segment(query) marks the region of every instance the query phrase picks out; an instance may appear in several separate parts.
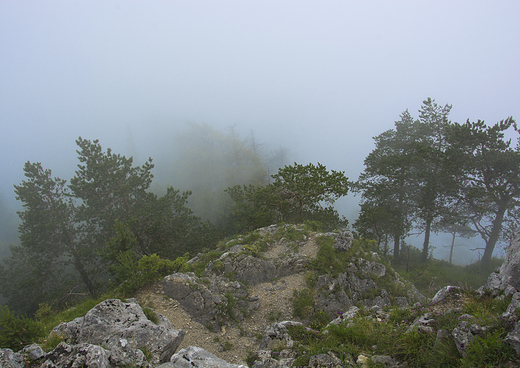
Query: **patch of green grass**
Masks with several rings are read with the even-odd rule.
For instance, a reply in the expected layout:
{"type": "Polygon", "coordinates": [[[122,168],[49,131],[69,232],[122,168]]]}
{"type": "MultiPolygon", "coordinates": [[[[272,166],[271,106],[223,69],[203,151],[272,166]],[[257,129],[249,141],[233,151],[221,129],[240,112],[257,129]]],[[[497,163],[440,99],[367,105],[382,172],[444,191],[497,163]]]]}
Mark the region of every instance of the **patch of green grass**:
{"type": "Polygon", "coordinates": [[[291,225],[287,226],[283,226],[279,227],[273,236],[274,239],[277,240],[284,238],[289,241],[300,241],[304,240],[305,236],[308,236],[309,234],[308,230],[305,229],[305,227],[301,228],[296,225],[291,225]]]}
{"type": "Polygon", "coordinates": [[[311,323],[310,321],[309,327],[315,330],[320,330],[326,326],[329,322],[330,321],[328,313],[324,311],[319,310],[314,312],[311,318],[311,323]]]}
{"type": "Polygon", "coordinates": [[[232,349],[233,348],[233,344],[228,341],[224,341],[221,345],[222,345],[223,351],[228,351],[232,349]]]}
{"type": "Polygon", "coordinates": [[[494,331],[494,332],[486,334],[482,337],[480,336],[476,336],[473,342],[466,351],[466,356],[461,359],[461,367],[465,368],[480,367],[498,367],[503,361],[512,361],[516,360],[516,353],[513,347],[503,342],[504,332],[499,330],[494,331]]]}
{"type": "Polygon", "coordinates": [[[410,316],[411,313],[410,308],[394,308],[390,310],[390,316],[389,320],[390,322],[398,325],[405,322],[410,316]]]}
{"type": "Polygon", "coordinates": [[[197,277],[202,277],[210,261],[214,261],[218,259],[224,252],[217,250],[212,250],[207,252],[200,254],[199,258],[196,262],[185,265],[183,271],[190,272],[194,272],[197,277]]]}
{"type": "Polygon", "coordinates": [[[494,258],[486,265],[476,263],[466,266],[454,265],[442,260],[430,260],[426,263],[412,262],[406,264],[401,260],[394,262],[394,269],[402,276],[413,283],[420,292],[427,297],[433,297],[440,288],[448,285],[463,286],[470,289],[476,289],[485,284],[489,276],[495,269],[501,265],[502,261],[498,259],[494,258]]]}
{"type": "Polygon", "coordinates": [[[277,312],[271,310],[268,315],[268,317],[269,321],[273,322],[275,321],[279,321],[281,319],[282,313],[281,311],[277,311],[277,312]]]}
{"type": "Polygon", "coordinates": [[[312,289],[307,288],[299,291],[295,290],[293,294],[293,312],[294,316],[301,319],[305,319],[309,318],[313,310],[314,300],[314,295],[312,289]]]}
{"type": "Polygon", "coordinates": [[[319,275],[325,274],[329,274],[333,277],[337,277],[340,273],[345,272],[345,267],[351,262],[353,258],[362,258],[369,261],[373,260],[372,250],[374,249],[375,245],[374,241],[354,239],[352,247],[346,252],[336,250],[333,246],[335,239],[331,236],[323,235],[316,237],[316,242],[319,248],[316,259],[311,262],[311,268],[319,273],[319,275]]]}
{"type": "Polygon", "coordinates": [[[242,243],[243,244],[251,244],[260,239],[261,237],[260,233],[258,232],[252,232],[243,238],[242,243]]]}
{"type": "Polygon", "coordinates": [[[41,340],[41,346],[42,348],[45,352],[49,352],[55,349],[57,345],[63,341],[64,341],[64,339],[62,335],[54,333],[51,332],[45,339],[41,340]]]}
{"type": "Polygon", "coordinates": [[[143,311],[148,320],[149,320],[155,324],[159,323],[158,322],[158,318],[156,312],[151,309],[147,307],[143,308],[143,311]]]}

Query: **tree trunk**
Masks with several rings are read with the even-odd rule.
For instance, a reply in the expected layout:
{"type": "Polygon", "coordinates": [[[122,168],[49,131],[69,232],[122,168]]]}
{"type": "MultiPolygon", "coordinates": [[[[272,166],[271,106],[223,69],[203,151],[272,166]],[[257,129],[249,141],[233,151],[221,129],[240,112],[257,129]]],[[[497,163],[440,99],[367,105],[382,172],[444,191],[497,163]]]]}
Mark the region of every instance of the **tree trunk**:
{"type": "Polygon", "coordinates": [[[425,235],[422,252],[421,261],[423,262],[427,262],[428,256],[430,238],[431,228],[431,224],[432,220],[431,217],[427,217],[425,233],[425,235]]]}
{"type": "Polygon", "coordinates": [[[485,251],[480,263],[486,264],[490,262],[495,246],[499,238],[502,227],[503,220],[507,206],[500,206],[500,207],[493,222],[493,226],[489,237],[486,242],[485,251]]]}
{"type": "Polygon", "coordinates": [[[452,241],[450,249],[449,263],[452,264],[452,258],[454,247],[454,245],[456,237],[456,232],[453,232],[452,235],[452,241]]]}
{"type": "Polygon", "coordinates": [[[395,235],[394,238],[394,259],[397,259],[399,256],[400,235],[395,235]]]}
{"type": "Polygon", "coordinates": [[[91,297],[95,297],[96,295],[95,289],[94,286],[91,281],[81,262],[76,254],[73,254],[74,260],[74,265],[76,269],[79,273],[83,282],[87,288],[89,293],[91,297]]]}

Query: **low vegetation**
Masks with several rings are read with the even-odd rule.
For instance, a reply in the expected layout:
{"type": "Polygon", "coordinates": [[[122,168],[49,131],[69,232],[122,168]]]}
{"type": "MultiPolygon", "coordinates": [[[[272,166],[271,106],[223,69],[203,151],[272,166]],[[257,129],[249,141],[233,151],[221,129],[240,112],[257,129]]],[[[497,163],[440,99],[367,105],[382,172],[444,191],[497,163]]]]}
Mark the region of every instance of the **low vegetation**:
{"type": "MultiPolygon", "coordinates": [[[[288,327],[291,338],[296,342],[297,359],[293,366],[306,366],[311,356],[331,353],[344,362],[356,360],[361,354],[368,356],[383,355],[390,356],[402,362],[408,367],[489,367],[512,366],[517,363],[517,357],[513,348],[503,342],[504,336],[513,329],[514,321],[502,318],[501,314],[506,310],[511,298],[500,300],[492,298],[488,295],[479,296],[474,292],[467,289],[462,289],[456,293],[461,302],[459,306],[461,310],[449,309],[441,309],[438,305],[428,304],[419,304],[411,308],[387,308],[383,314],[361,308],[357,316],[338,325],[331,324],[323,328],[312,322],[309,329],[303,326],[288,327]],[[457,326],[463,314],[470,314],[479,320],[479,325],[488,326],[485,332],[477,337],[465,355],[461,357],[450,333],[457,326]],[[433,322],[431,331],[412,328],[415,319],[429,312],[435,322],[433,322]],[[445,331],[439,335],[437,331],[445,331]]],[[[375,367],[384,366],[373,363],[375,367]]],[[[286,347],[280,346],[280,351],[286,347]]]]}
{"type": "MultiPolygon", "coordinates": [[[[317,277],[326,274],[334,277],[343,272],[349,263],[374,260],[385,265],[387,269],[386,275],[378,278],[378,288],[385,288],[391,296],[406,295],[406,290],[393,284],[389,278],[396,277],[390,262],[379,253],[375,242],[356,238],[347,252],[339,252],[333,248],[333,236],[321,235],[315,239],[319,246],[317,257],[309,266],[306,276],[306,288],[295,290],[292,298],[294,318],[304,322],[304,326],[296,326],[289,329],[297,355],[295,366],[307,365],[311,356],[319,354],[332,354],[344,362],[355,361],[361,355],[370,356],[383,355],[390,356],[410,367],[499,367],[517,363],[516,352],[503,342],[505,335],[512,330],[518,317],[509,320],[500,317],[511,301],[511,297],[494,298],[487,294],[480,296],[473,290],[485,283],[487,277],[499,263],[497,259],[485,269],[483,265],[457,266],[431,259],[426,265],[414,259],[392,263],[403,278],[413,281],[422,293],[431,296],[445,285],[457,285],[461,287],[452,298],[457,301],[448,307],[424,303],[405,308],[389,307],[382,312],[361,308],[355,317],[338,325],[330,324],[331,316],[315,307],[317,277]],[[460,321],[462,314],[469,314],[478,319],[478,325],[486,327],[485,332],[478,335],[465,355],[461,356],[450,334],[460,321]],[[414,321],[429,312],[435,320],[430,331],[413,328],[414,321]]],[[[214,268],[224,271],[219,257],[232,246],[240,244],[248,254],[257,255],[275,241],[299,242],[319,226],[311,223],[300,227],[289,225],[279,226],[276,231],[263,233],[249,229],[243,233],[219,242],[216,248],[199,254],[196,261],[188,262],[188,254],[173,260],[163,259],[155,255],[143,257],[137,261],[122,252],[115,269],[114,281],[108,280],[106,284],[107,293],[98,298],[87,298],[77,305],[64,308],[57,312],[55,307],[42,303],[33,318],[17,316],[6,307],[0,308],[0,344],[15,350],[33,342],[40,343],[47,352],[63,340],[61,336],[48,333],[58,324],[83,315],[102,300],[109,298],[121,298],[131,295],[136,289],[174,272],[194,272],[200,277],[211,261],[214,268]]],[[[225,300],[218,312],[221,317],[234,321],[233,308],[236,302],[231,294],[225,294],[225,300]]],[[[144,313],[150,321],[157,322],[157,317],[152,309],[144,308],[144,313]]],[[[279,321],[281,313],[273,310],[268,318],[272,322],[279,321]]],[[[250,366],[258,359],[258,354],[251,353],[247,360],[250,366]]],[[[274,348],[274,357],[287,347],[282,344],[274,348]]],[[[229,349],[232,345],[228,341],[223,350],[229,349]]],[[[378,363],[369,363],[374,367],[383,366],[378,363]]]]}

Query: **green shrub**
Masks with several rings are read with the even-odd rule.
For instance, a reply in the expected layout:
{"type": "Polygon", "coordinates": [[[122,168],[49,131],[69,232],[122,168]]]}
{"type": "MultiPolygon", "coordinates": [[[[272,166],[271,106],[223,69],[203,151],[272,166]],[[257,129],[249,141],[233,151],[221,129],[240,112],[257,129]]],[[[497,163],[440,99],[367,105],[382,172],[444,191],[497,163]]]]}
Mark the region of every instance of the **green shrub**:
{"type": "Polygon", "coordinates": [[[251,352],[249,351],[245,360],[246,363],[248,367],[253,367],[254,363],[259,359],[259,355],[258,352],[251,352]]]}
{"type": "Polygon", "coordinates": [[[9,348],[16,352],[18,351],[26,345],[36,342],[38,339],[44,336],[44,332],[42,328],[41,324],[25,316],[15,316],[13,312],[11,312],[7,306],[0,306],[0,347],[5,348],[9,348]]]}
{"type": "Polygon", "coordinates": [[[323,225],[321,222],[317,221],[306,220],[304,223],[304,229],[315,232],[319,232],[322,231],[323,225]]]}
{"type": "Polygon", "coordinates": [[[230,319],[231,320],[236,321],[236,318],[233,310],[236,305],[236,301],[231,293],[227,293],[224,295],[225,301],[217,305],[217,310],[216,314],[219,319],[222,320],[230,319]]]}
{"type": "Polygon", "coordinates": [[[133,251],[128,251],[124,252],[120,252],[116,259],[117,263],[111,266],[116,273],[116,280],[120,282],[119,291],[124,295],[131,293],[149,282],[154,281],[166,275],[181,271],[186,268],[186,263],[189,258],[189,254],[187,253],[173,261],[168,259],[161,258],[155,254],[148,256],[144,256],[138,261],[133,251]]]}

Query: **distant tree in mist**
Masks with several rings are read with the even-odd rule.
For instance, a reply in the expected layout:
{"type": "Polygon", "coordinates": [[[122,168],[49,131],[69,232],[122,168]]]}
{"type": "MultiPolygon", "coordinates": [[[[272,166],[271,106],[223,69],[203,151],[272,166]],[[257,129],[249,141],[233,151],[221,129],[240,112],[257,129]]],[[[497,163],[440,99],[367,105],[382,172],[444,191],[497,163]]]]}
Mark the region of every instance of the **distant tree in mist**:
{"type": "Polygon", "coordinates": [[[162,173],[163,177],[174,187],[191,190],[193,194],[189,200],[189,205],[197,215],[210,221],[218,227],[222,228],[225,224],[227,213],[231,203],[228,195],[223,192],[228,187],[236,185],[262,185],[267,183],[267,171],[261,156],[254,151],[260,152],[260,143],[256,142],[250,143],[240,140],[237,134],[232,129],[226,133],[217,130],[206,124],[189,123],[185,131],[179,132],[175,137],[173,142],[174,146],[169,168],[170,174],[162,173]]]}
{"type": "Polygon", "coordinates": [[[0,257],[6,257],[9,253],[9,244],[17,242],[18,234],[18,220],[16,212],[12,206],[8,204],[4,194],[0,191],[0,257]]]}

